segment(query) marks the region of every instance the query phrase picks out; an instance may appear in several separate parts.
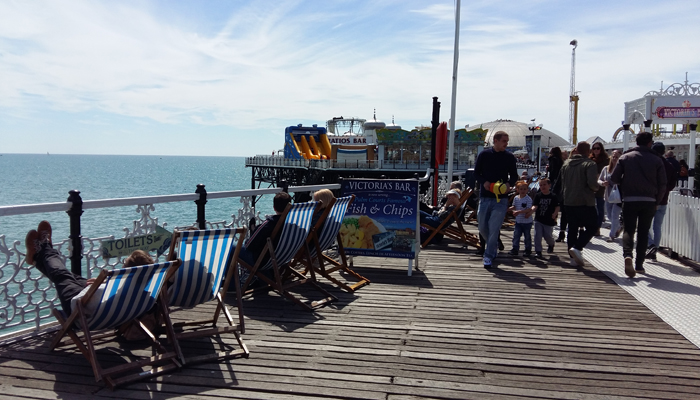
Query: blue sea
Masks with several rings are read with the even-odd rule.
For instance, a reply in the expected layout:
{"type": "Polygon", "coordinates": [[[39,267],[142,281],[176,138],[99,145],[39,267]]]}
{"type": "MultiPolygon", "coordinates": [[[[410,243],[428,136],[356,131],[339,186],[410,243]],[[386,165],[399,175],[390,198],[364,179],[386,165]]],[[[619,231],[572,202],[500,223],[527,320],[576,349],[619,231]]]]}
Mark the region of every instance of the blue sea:
{"type": "MultiPolygon", "coordinates": [[[[0,158],[0,171],[2,178],[0,193],[0,206],[60,202],[65,202],[71,190],[79,190],[84,201],[91,200],[194,193],[198,184],[204,184],[208,192],[251,189],[251,170],[245,168],[244,157],[135,156],[113,155],[12,154],[3,154],[0,158]]],[[[124,228],[133,229],[134,221],[140,218],[135,206],[102,209],[86,209],[81,217],[82,235],[86,237],[124,236],[124,228]]],[[[70,220],[65,212],[12,216],[0,216],[0,235],[4,235],[6,245],[12,248],[14,241],[20,241],[19,247],[24,253],[24,238],[28,230],[35,228],[42,219],[50,220],[54,229],[54,242],[68,238],[70,220]]],[[[196,206],[193,202],[157,203],[150,216],[158,219],[159,224],[167,223],[166,229],[193,224],[196,219],[196,206]]],[[[238,198],[208,200],[206,207],[206,218],[210,221],[231,221],[231,214],[236,214],[241,205],[238,198]]],[[[256,210],[264,215],[272,212],[271,196],[266,196],[256,204],[256,210]]]]}

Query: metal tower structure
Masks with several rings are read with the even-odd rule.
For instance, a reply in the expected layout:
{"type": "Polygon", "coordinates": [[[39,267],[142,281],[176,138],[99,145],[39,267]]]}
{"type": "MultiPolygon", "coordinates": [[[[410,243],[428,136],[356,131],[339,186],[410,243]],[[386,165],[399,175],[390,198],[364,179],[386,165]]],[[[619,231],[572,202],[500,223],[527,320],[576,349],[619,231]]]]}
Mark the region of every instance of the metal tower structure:
{"type": "Polygon", "coordinates": [[[569,43],[573,46],[572,53],[570,87],[570,96],[569,119],[569,139],[570,143],[575,144],[577,143],[577,124],[578,102],[579,98],[578,94],[575,90],[575,53],[578,43],[576,38],[569,43]]]}

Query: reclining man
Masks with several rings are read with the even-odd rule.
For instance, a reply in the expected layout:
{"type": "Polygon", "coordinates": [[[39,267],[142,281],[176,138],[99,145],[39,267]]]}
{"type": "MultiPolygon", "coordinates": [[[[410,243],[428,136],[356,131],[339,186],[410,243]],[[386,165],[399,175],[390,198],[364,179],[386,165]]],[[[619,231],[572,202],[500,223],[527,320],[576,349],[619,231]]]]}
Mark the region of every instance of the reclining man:
{"type": "MultiPolygon", "coordinates": [[[[32,229],[27,234],[25,239],[27,264],[34,265],[54,284],[63,310],[67,315],[71,314],[72,308],[87,292],[94,279],[86,279],[73,273],[66,268],[58,251],[52,247],[52,227],[48,221],[41,221],[36,230],[32,229]]],[[[124,262],[124,268],[129,267],[152,264],[154,263],[153,259],[145,252],[141,250],[135,250],[124,262]]],[[[86,305],[86,314],[90,315],[95,309],[100,300],[100,296],[92,296],[93,300],[86,305]]]]}

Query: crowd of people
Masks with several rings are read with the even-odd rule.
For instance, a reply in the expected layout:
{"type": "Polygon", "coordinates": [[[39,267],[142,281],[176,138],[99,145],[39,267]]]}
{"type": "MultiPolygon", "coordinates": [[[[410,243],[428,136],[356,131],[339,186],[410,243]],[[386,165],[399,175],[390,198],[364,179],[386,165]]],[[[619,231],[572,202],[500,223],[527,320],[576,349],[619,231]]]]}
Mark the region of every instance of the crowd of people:
{"type": "Polygon", "coordinates": [[[532,244],[531,229],[535,230],[534,244],[536,257],[542,257],[542,241],[546,242],[548,254],[554,251],[555,241],[551,234],[559,219],[560,233],[555,242],[565,242],[572,265],[584,266],[584,250],[593,237],[600,235],[606,216],[610,222],[610,232],[606,240],[613,243],[622,232],[623,265],[625,274],[630,278],[645,273],[644,264],[645,259],[655,260],[661,237],[661,226],[665,215],[669,192],[675,187],[676,181],[686,176],[688,167],[676,160],[672,152],[667,152],[663,143],[653,141],[652,133],[642,132],[636,136],[636,146],[623,153],[618,150],[607,153],[602,143],[578,142],[569,154],[556,147],[551,150],[546,177],[539,177],[539,188],[532,199],[528,181],[518,176],[515,156],[506,150],[509,139],[507,132],[500,131],[493,134],[493,146],[482,151],[477,157],[474,173],[480,192],[480,202],[477,213],[479,232],[484,239],[483,264],[485,268],[493,268],[498,251],[497,246],[501,227],[508,211],[515,217],[515,226],[512,249],[507,253],[512,256],[519,256],[520,240],[524,236],[525,257],[531,256],[532,244]],[[507,192],[516,191],[511,204],[501,191],[504,186],[507,192]]]}

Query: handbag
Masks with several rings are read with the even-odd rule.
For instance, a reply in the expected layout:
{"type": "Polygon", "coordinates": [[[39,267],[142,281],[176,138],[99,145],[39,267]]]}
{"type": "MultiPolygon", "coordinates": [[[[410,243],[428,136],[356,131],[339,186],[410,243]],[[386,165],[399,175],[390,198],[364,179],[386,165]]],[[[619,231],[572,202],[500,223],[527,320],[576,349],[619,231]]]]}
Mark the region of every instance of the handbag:
{"type": "Polygon", "coordinates": [[[610,192],[608,196],[608,202],[611,203],[621,203],[621,196],[617,185],[614,185],[610,192]]]}

